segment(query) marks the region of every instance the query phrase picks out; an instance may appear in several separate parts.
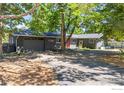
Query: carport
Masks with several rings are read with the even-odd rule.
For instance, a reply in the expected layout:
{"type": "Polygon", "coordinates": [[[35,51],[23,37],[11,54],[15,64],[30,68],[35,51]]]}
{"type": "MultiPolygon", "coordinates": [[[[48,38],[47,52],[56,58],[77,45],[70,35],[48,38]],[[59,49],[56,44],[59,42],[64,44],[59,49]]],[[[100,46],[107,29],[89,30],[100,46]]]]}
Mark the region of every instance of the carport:
{"type": "Polygon", "coordinates": [[[45,41],[43,37],[29,36],[17,36],[16,39],[16,48],[19,47],[25,49],[23,50],[28,50],[39,51],[43,51],[45,48],[44,42],[45,44],[44,40],[45,41]]]}

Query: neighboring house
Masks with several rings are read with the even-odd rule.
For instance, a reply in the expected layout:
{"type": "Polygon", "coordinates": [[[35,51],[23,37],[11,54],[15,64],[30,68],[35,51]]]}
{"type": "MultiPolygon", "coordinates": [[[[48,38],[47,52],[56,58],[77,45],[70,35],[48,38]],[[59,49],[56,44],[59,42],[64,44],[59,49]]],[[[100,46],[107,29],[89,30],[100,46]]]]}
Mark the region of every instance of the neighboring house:
{"type": "MultiPolygon", "coordinates": [[[[32,34],[31,30],[25,30],[23,31],[14,33],[12,36],[11,38],[10,36],[9,42],[10,44],[14,44],[17,50],[18,47],[22,48],[26,50],[32,50],[37,51],[52,50],[56,48],[54,47],[60,47],[60,41],[61,41],[60,37],[60,33],[58,32],[49,32],[42,34],[44,35],[37,36],[32,34]]],[[[82,34],[78,35],[72,35],[72,36],[69,42],[67,42],[66,47],[69,48],[77,48],[81,46],[82,47],[93,48],[97,48],[97,44],[100,40],[101,41],[102,34],[82,34]]],[[[70,36],[68,35],[68,33],[66,37],[70,36]]]]}

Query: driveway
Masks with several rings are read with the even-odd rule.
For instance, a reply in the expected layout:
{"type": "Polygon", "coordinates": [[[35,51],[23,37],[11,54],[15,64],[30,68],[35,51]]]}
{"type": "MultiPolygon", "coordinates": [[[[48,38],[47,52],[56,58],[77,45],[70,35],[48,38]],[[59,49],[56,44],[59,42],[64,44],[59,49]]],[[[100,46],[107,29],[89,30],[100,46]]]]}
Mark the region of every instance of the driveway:
{"type": "Polygon", "coordinates": [[[65,52],[57,52],[47,51],[39,53],[32,53],[19,56],[15,55],[7,56],[1,59],[0,58],[0,62],[1,62],[4,64],[3,62],[12,62],[13,66],[15,63],[22,64],[19,62],[25,61],[30,62],[31,59],[36,60],[34,59],[44,62],[48,64],[54,69],[56,74],[56,78],[58,81],[59,85],[100,85],[105,86],[103,85],[111,86],[113,85],[120,86],[124,85],[124,60],[122,59],[120,60],[119,56],[117,51],[107,51],[99,50],[81,51],[68,50],[65,52]],[[116,64],[121,64],[117,66],[116,64]]]}
{"type": "Polygon", "coordinates": [[[59,81],[59,85],[107,85],[112,86],[110,85],[115,85],[119,86],[124,85],[124,78],[123,76],[124,72],[124,68],[122,67],[117,66],[107,63],[103,60],[99,59],[103,57],[103,56],[112,55],[110,56],[118,55],[118,53],[117,52],[105,51],[72,51],[70,50],[65,53],[49,52],[51,51],[36,55],[39,57],[39,58],[45,62],[46,62],[54,68],[57,75],[57,77],[56,77],[59,81]]]}

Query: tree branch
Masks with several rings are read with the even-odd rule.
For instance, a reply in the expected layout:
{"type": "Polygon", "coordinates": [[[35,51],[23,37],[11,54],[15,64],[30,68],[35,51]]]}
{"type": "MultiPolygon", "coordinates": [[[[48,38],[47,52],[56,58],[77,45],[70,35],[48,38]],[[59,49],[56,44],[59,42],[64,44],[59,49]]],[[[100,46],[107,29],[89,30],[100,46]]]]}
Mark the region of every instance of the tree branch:
{"type": "MultiPolygon", "coordinates": [[[[75,30],[76,22],[74,23],[74,27],[73,27],[71,32],[65,43],[67,43],[69,41],[73,34],[75,30]]],[[[71,20],[71,21],[75,19],[76,21],[78,17],[76,16],[75,18],[71,20]]]]}
{"type": "Polygon", "coordinates": [[[69,41],[73,34],[75,30],[75,25],[72,29],[72,31],[68,38],[67,39],[65,43],[67,43],[69,41]]]}
{"type": "Polygon", "coordinates": [[[27,16],[28,14],[33,13],[36,8],[39,7],[40,4],[35,4],[35,6],[26,13],[24,13],[17,15],[11,15],[13,16],[7,15],[0,15],[0,19],[6,19],[10,18],[11,19],[15,19],[19,18],[23,16],[27,16]]]}

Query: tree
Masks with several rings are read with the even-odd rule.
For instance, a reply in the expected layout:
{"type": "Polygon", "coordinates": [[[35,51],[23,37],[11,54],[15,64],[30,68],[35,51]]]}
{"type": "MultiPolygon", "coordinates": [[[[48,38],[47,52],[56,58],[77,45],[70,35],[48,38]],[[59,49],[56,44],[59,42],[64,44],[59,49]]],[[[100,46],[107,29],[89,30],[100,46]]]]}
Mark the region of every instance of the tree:
{"type": "Polygon", "coordinates": [[[65,41],[66,37],[65,26],[65,20],[63,19],[65,19],[64,6],[66,6],[66,4],[59,4],[60,8],[60,11],[61,15],[60,13],[61,17],[61,49],[64,50],[65,50],[65,41]]]}
{"type": "Polygon", "coordinates": [[[0,33],[0,54],[2,51],[2,37],[0,33]]]}
{"type": "Polygon", "coordinates": [[[9,33],[10,35],[15,29],[16,31],[16,27],[19,23],[20,24],[24,22],[24,20],[23,16],[29,15],[28,14],[33,12],[34,11],[37,6],[38,8],[38,5],[34,7],[31,9],[31,8],[33,4],[0,4],[0,24],[1,22],[0,28],[1,26],[0,33],[0,53],[2,53],[2,37],[4,37],[5,33],[9,33]],[[29,10],[28,12],[26,11],[29,10]]]}
{"type": "Polygon", "coordinates": [[[81,20],[80,21],[81,16],[80,16],[81,14],[79,4],[66,4],[62,3],[64,4],[45,4],[40,6],[38,10],[33,14],[35,15],[32,15],[32,20],[28,22],[27,22],[30,28],[33,30],[34,34],[40,34],[44,32],[49,32],[58,31],[62,30],[62,38],[61,38],[62,40],[61,45],[64,50],[65,46],[65,43],[69,40],[73,33],[74,33],[75,29],[77,30],[76,33],[82,33],[82,29],[80,28],[81,20]],[[66,33],[70,34],[70,35],[66,42],[65,40],[66,38],[65,39],[66,33]]]}
{"type": "Polygon", "coordinates": [[[122,24],[123,26],[124,14],[124,4],[97,4],[93,9],[92,7],[92,11],[91,9],[84,18],[83,21],[84,24],[86,29],[86,33],[93,33],[91,32],[98,33],[103,33],[104,37],[104,40],[106,40],[110,38],[117,39],[115,40],[123,39],[122,37],[124,30],[123,32],[123,28],[122,24]]]}
{"type": "Polygon", "coordinates": [[[26,23],[28,27],[32,29],[33,33],[39,35],[44,32],[51,32],[55,31],[60,30],[60,19],[61,19],[59,10],[58,7],[60,7],[55,4],[41,4],[39,8],[35,12],[32,16],[32,20],[27,21],[27,23],[26,23]]]}

